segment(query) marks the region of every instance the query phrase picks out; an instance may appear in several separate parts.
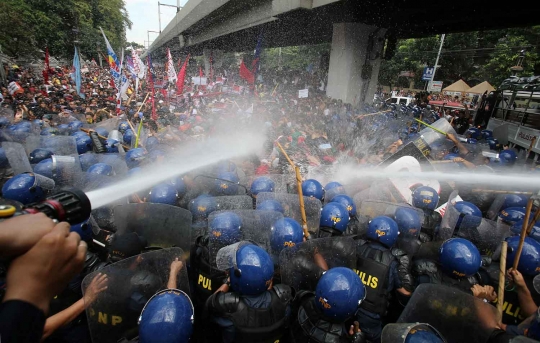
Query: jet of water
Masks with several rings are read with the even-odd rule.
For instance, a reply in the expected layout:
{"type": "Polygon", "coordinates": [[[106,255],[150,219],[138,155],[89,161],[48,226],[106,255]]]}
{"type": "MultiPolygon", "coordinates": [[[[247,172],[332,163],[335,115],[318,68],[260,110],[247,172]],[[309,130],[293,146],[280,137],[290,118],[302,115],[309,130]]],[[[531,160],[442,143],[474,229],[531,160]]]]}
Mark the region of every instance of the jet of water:
{"type": "Polygon", "coordinates": [[[257,133],[258,131],[254,130],[250,130],[246,132],[236,130],[233,135],[221,135],[212,139],[211,141],[203,143],[197,143],[182,147],[181,151],[167,156],[168,163],[155,165],[143,170],[143,172],[109,186],[96,190],[88,192],[87,195],[92,205],[92,209],[96,209],[126,197],[137,192],[150,188],[157,184],[193,170],[225,160],[254,153],[261,148],[265,138],[264,134],[257,133]]]}

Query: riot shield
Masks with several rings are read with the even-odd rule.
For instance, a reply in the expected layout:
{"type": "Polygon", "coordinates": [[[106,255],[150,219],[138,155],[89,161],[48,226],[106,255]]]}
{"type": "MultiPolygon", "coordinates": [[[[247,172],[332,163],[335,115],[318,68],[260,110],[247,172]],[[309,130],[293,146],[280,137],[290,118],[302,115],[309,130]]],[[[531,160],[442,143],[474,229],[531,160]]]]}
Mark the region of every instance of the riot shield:
{"type": "Polygon", "coordinates": [[[99,122],[94,125],[93,130],[99,129],[97,128],[108,130],[106,131],[110,133],[113,130],[117,130],[120,120],[120,119],[116,117],[102,121],[99,122]]]}
{"type": "Polygon", "coordinates": [[[84,172],[79,176],[79,181],[83,191],[87,192],[99,189],[113,184],[115,179],[111,176],[100,175],[84,172]]]}
{"type": "Polygon", "coordinates": [[[138,319],[145,304],[159,290],[166,289],[170,273],[171,263],[177,259],[185,262],[176,279],[177,288],[189,294],[189,285],[183,250],[179,248],[171,248],[150,252],[132,257],[107,266],[99,271],[87,275],[82,282],[82,290],[84,295],[91,290],[90,285],[98,273],[105,274],[108,280],[106,289],[96,295],[95,299],[91,304],[87,304],[86,312],[92,341],[96,343],[116,343],[122,338],[130,336],[136,336],[138,323],[138,319]]]}
{"type": "Polygon", "coordinates": [[[416,289],[399,318],[397,323],[427,323],[438,329],[448,343],[460,343],[464,342],[477,343],[486,343],[490,335],[497,325],[497,312],[495,307],[482,301],[482,300],[457,289],[437,284],[421,284],[416,289]]]}
{"type": "Polygon", "coordinates": [[[454,191],[450,194],[446,208],[441,209],[442,218],[441,222],[440,227],[434,239],[442,241],[446,240],[452,237],[456,225],[460,217],[460,213],[455,209],[454,205],[457,201],[458,191],[454,191]]]}
{"type": "Polygon", "coordinates": [[[282,213],[271,211],[249,210],[232,210],[228,211],[216,211],[211,213],[208,218],[208,222],[209,226],[208,231],[209,241],[208,245],[210,254],[210,261],[215,267],[215,259],[218,251],[226,245],[220,242],[218,238],[212,234],[210,226],[216,216],[222,213],[229,212],[235,213],[241,220],[241,240],[247,240],[252,241],[268,252],[270,252],[270,239],[271,229],[274,223],[283,217],[282,213]]]}
{"type": "MultiPolygon", "coordinates": [[[[257,195],[257,204],[258,204],[266,200],[276,200],[281,204],[284,210],[284,216],[295,219],[298,223],[302,224],[302,219],[298,195],[296,194],[275,193],[267,192],[262,192],[257,195]]],[[[309,232],[316,235],[319,229],[322,204],[319,200],[311,197],[307,197],[303,196],[304,206],[307,222],[309,232]]]]}
{"type": "Polygon", "coordinates": [[[114,219],[117,229],[117,235],[133,232],[145,237],[148,242],[149,247],[158,247],[162,248],[175,247],[179,247],[188,253],[190,250],[190,239],[192,215],[189,211],[181,208],[164,204],[148,203],[140,204],[126,204],[114,207],[114,219]]]}
{"type": "Polygon", "coordinates": [[[378,181],[374,182],[371,186],[355,194],[353,198],[354,201],[357,206],[365,199],[390,202],[397,202],[395,194],[393,192],[393,187],[388,180],[383,181],[378,181]]]}
{"type": "Polygon", "coordinates": [[[279,257],[280,270],[282,283],[286,284],[292,287],[297,291],[302,290],[309,290],[314,291],[318,281],[324,270],[318,265],[314,256],[317,251],[324,259],[329,268],[340,267],[344,267],[356,269],[356,241],[351,237],[331,237],[327,238],[312,239],[299,244],[294,247],[282,250],[279,257]]]}
{"type": "Polygon", "coordinates": [[[10,165],[5,167],[10,167],[15,175],[28,172],[32,172],[31,166],[23,145],[13,142],[2,142],[1,146],[4,151],[9,164],[10,165]]]}
{"type": "Polygon", "coordinates": [[[43,148],[47,149],[51,151],[56,155],[69,156],[78,156],[77,146],[76,142],[75,137],[71,136],[32,136],[27,138],[25,146],[28,155],[33,151],[38,148],[43,148]]]}
{"type": "Polygon", "coordinates": [[[461,228],[455,232],[455,236],[470,240],[479,250],[482,255],[491,256],[497,247],[504,238],[510,236],[511,232],[509,226],[497,220],[497,222],[482,218],[480,225],[477,227],[471,227],[467,226],[461,228]]]}
{"type": "Polygon", "coordinates": [[[248,189],[250,189],[252,182],[256,179],[260,177],[264,177],[270,179],[274,182],[274,193],[288,193],[289,187],[296,186],[296,183],[291,181],[291,177],[287,175],[283,174],[269,174],[265,175],[256,175],[248,177],[248,189]]]}
{"type": "Polygon", "coordinates": [[[78,187],[80,179],[83,174],[80,163],[78,155],[54,155],[51,157],[52,161],[52,175],[54,180],[58,186],[76,186],[78,187]]]}
{"type": "Polygon", "coordinates": [[[216,202],[217,205],[220,210],[240,210],[242,209],[249,210],[253,209],[253,200],[250,196],[244,195],[237,195],[235,196],[217,196],[213,198],[216,202]]]}
{"type": "Polygon", "coordinates": [[[381,201],[365,200],[357,203],[357,216],[366,216],[372,219],[377,216],[388,216],[394,218],[395,213],[397,209],[401,208],[405,208],[415,210],[418,214],[421,224],[423,224],[424,218],[424,212],[421,210],[404,203],[400,204],[381,201]]]}
{"type": "Polygon", "coordinates": [[[498,194],[496,198],[495,198],[487,212],[486,217],[491,220],[497,220],[500,210],[505,202],[507,194],[498,194]]]}
{"type": "Polygon", "coordinates": [[[128,171],[128,168],[124,157],[116,153],[108,153],[106,154],[96,154],[96,155],[98,159],[99,163],[104,163],[108,164],[112,166],[115,173],[115,175],[126,175],[128,171]]]}

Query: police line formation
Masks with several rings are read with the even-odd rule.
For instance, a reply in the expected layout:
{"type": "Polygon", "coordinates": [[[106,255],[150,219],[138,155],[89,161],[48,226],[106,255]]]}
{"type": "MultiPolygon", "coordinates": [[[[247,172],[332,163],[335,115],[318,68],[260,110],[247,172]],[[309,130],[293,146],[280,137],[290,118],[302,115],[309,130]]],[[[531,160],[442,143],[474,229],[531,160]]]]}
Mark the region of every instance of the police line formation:
{"type": "MultiPolygon", "coordinates": [[[[80,222],[71,222],[71,229],[89,244],[84,270],[51,304],[51,316],[69,307],[106,275],[107,284],[85,304],[86,312],[50,337],[73,336],[83,342],[87,328],[93,342],[384,342],[524,342],[540,339],[540,318],[537,305],[536,276],[540,271],[540,225],[537,221],[540,205],[534,189],[512,189],[504,185],[479,185],[475,188],[431,180],[402,180],[360,178],[342,183],[332,177],[337,164],[304,168],[301,205],[294,173],[288,165],[285,152],[294,159],[301,144],[290,136],[279,136],[266,126],[262,133],[268,135],[262,155],[278,157],[280,162],[262,175],[257,175],[249,157],[220,161],[134,193],[127,198],[93,210],[91,216],[80,222]],[[500,261],[505,257],[508,272],[504,281],[504,301],[501,319],[497,311],[500,261]],[[531,228],[520,246],[523,227],[531,228]],[[512,268],[516,255],[520,255],[516,270],[512,268]],[[508,248],[502,251],[500,242],[505,241],[508,248]]],[[[46,124],[41,120],[12,122],[10,117],[0,117],[1,135],[0,164],[3,174],[2,199],[4,206],[14,207],[19,214],[25,206],[41,202],[63,187],[74,187],[89,192],[144,173],[147,166],[172,163],[180,147],[165,143],[164,133],[147,134],[136,147],[137,131],[125,116],[88,124],[73,116],[52,116],[46,124]]],[[[417,107],[392,107],[385,109],[364,108],[361,136],[354,137],[367,146],[381,145],[381,137],[395,141],[386,151],[380,167],[398,163],[400,158],[414,156],[425,171],[435,167],[452,173],[471,172],[469,167],[501,174],[524,169],[515,151],[500,145],[490,131],[471,128],[459,136],[439,113],[417,107]],[[415,117],[444,130],[445,135],[414,121],[415,117]]],[[[329,130],[346,130],[351,121],[333,118],[329,130]]],[[[205,143],[190,142],[190,153],[196,153],[205,143]]],[[[243,119],[234,124],[242,127],[243,119]]]]}

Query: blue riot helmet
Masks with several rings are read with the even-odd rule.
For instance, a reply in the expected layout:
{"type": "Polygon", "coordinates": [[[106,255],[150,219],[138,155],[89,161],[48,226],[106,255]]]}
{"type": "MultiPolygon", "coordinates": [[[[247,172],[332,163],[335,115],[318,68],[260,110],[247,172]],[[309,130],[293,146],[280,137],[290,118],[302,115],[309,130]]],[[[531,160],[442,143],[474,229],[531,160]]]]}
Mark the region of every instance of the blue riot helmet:
{"type": "MultiPolygon", "coordinates": [[[[174,178],[169,181],[176,189],[178,193],[179,198],[183,197],[185,194],[187,190],[186,184],[185,183],[182,177],[179,176],[174,178]]],[[[141,170],[141,169],[137,167],[138,168],[133,168],[136,169],[141,170]]]]}
{"type": "Polygon", "coordinates": [[[131,169],[136,167],[140,167],[145,159],[146,159],[146,151],[142,148],[134,148],[126,152],[125,159],[127,166],[131,169]]]}
{"type": "Polygon", "coordinates": [[[330,182],[324,187],[325,191],[325,199],[327,202],[331,201],[334,196],[340,194],[345,194],[345,190],[342,184],[338,182],[330,182]]]}
{"type": "Polygon", "coordinates": [[[303,230],[300,224],[295,220],[291,218],[286,217],[277,220],[272,227],[271,232],[270,243],[273,253],[278,254],[285,248],[293,247],[297,244],[303,242],[303,230]]]}
{"type": "Polygon", "coordinates": [[[320,310],[324,317],[328,318],[334,322],[344,322],[356,313],[360,305],[366,296],[366,292],[365,287],[358,275],[353,270],[343,267],[337,267],[329,270],[324,273],[318,282],[315,291],[315,306],[320,310]]]}
{"type": "Polygon", "coordinates": [[[511,225],[515,224],[517,222],[522,220],[525,216],[525,208],[523,207],[509,207],[500,211],[498,216],[500,220],[506,224],[511,225]]]}
{"type": "Polygon", "coordinates": [[[352,198],[344,194],[338,194],[332,198],[331,202],[334,202],[342,204],[346,208],[348,212],[350,217],[352,217],[356,216],[356,206],[352,198]]]}
{"type": "Polygon", "coordinates": [[[467,229],[474,228],[478,227],[481,223],[482,217],[482,212],[477,206],[472,203],[465,201],[459,201],[454,204],[454,207],[460,214],[459,218],[454,229],[458,230],[461,228],[467,229]]]}
{"type": "Polygon", "coordinates": [[[99,135],[103,137],[108,137],[109,133],[108,130],[103,127],[97,127],[99,128],[95,128],[94,131],[99,135]]]}
{"type": "Polygon", "coordinates": [[[91,166],[99,162],[97,157],[95,154],[91,153],[87,153],[79,155],[79,159],[81,166],[82,171],[86,172],[90,166],[91,166]]]}
{"type": "Polygon", "coordinates": [[[442,160],[453,160],[455,158],[461,157],[458,154],[454,153],[449,153],[451,154],[446,154],[443,158],[442,160]]]}
{"type": "Polygon", "coordinates": [[[122,121],[119,123],[118,130],[119,132],[123,134],[129,129],[130,129],[130,127],[127,121],[122,121]]]}
{"type": "Polygon", "coordinates": [[[55,128],[48,127],[41,130],[40,135],[43,136],[54,136],[59,134],[59,131],[55,128]]]}
{"type": "Polygon", "coordinates": [[[218,208],[217,204],[214,198],[210,196],[205,195],[201,195],[196,198],[190,202],[189,209],[192,214],[194,220],[201,219],[207,219],[208,215],[212,212],[216,211],[218,208]]]}
{"type": "Polygon", "coordinates": [[[87,152],[92,150],[93,146],[93,144],[92,139],[87,135],[83,135],[85,136],[80,136],[76,138],[76,142],[77,150],[78,154],[83,154],[87,152]]]}
{"type": "MultiPolygon", "coordinates": [[[[32,121],[32,123],[33,127],[41,129],[43,128],[43,121],[40,119],[36,119],[32,121]]],[[[0,126],[1,128],[1,124],[0,126]]]]}
{"type": "MultiPolygon", "coordinates": [[[[66,135],[71,134],[69,125],[67,124],[60,124],[56,127],[58,131],[61,135],[66,135]]],[[[79,132],[78,130],[77,132],[79,132]]]]}
{"type": "Polygon", "coordinates": [[[452,238],[445,241],[441,246],[439,253],[439,261],[442,267],[443,272],[450,276],[458,278],[465,277],[469,277],[477,273],[481,265],[481,256],[477,247],[471,241],[461,238],[452,238]]]}
{"type": "Polygon", "coordinates": [[[34,166],[34,173],[53,179],[53,163],[52,158],[48,158],[41,161],[34,166]]]}
{"type": "Polygon", "coordinates": [[[155,148],[159,145],[159,141],[156,137],[152,136],[151,136],[147,138],[146,145],[146,149],[149,151],[153,150],[155,148]]]}
{"type": "Polygon", "coordinates": [[[470,144],[476,144],[478,143],[477,139],[473,138],[467,138],[466,142],[470,144]]]}
{"type": "MultiPolygon", "coordinates": [[[[518,271],[525,275],[533,277],[540,272],[540,243],[529,237],[525,237],[525,239],[518,265],[518,271]]],[[[517,252],[520,240],[520,236],[513,236],[506,238],[508,244],[507,261],[507,265],[512,265],[517,252]]]]}
{"type": "Polygon", "coordinates": [[[501,210],[510,207],[526,207],[528,201],[528,197],[524,195],[518,194],[506,194],[505,197],[503,205],[501,206],[501,210]]]}
{"type": "MultiPolygon", "coordinates": [[[[538,242],[540,242],[540,221],[537,221],[533,226],[533,227],[529,235],[532,238],[538,242]]],[[[515,235],[519,236],[521,233],[523,225],[524,219],[521,219],[513,224],[510,229],[514,236],[515,235]]]]}
{"type": "Polygon", "coordinates": [[[74,225],[71,225],[70,231],[78,233],[81,238],[81,240],[85,241],[89,241],[93,238],[92,226],[91,222],[88,220],[86,220],[82,222],[74,225]]]}
{"type": "Polygon", "coordinates": [[[326,191],[331,190],[337,188],[338,188],[343,191],[343,186],[342,184],[338,182],[332,181],[333,182],[329,182],[324,188],[326,191]]]}
{"type": "Polygon", "coordinates": [[[346,207],[339,203],[335,202],[331,202],[326,204],[323,208],[321,212],[320,223],[320,227],[327,227],[335,229],[341,232],[345,231],[350,220],[349,213],[346,207]]]}
{"type": "Polygon", "coordinates": [[[1,116],[0,117],[0,128],[4,128],[8,126],[10,123],[9,119],[5,117],[1,116]]]}
{"type": "Polygon", "coordinates": [[[414,107],[412,110],[412,113],[415,118],[419,118],[421,113],[421,111],[418,107],[414,107]]]}
{"type": "Polygon", "coordinates": [[[467,138],[479,139],[481,135],[481,131],[478,129],[474,127],[472,127],[465,131],[464,136],[467,138]]]}
{"type": "Polygon", "coordinates": [[[134,167],[136,168],[129,169],[127,173],[128,176],[131,177],[141,174],[143,170],[139,167],[134,167]]]}
{"type": "Polygon", "coordinates": [[[105,176],[110,176],[114,175],[114,171],[112,166],[108,164],[104,163],[96,163],[88,168],[87,173],[89,174],[93,174],[105,176]]]}
{"type": "Polygon", "coordinates": [[[262,201],[261,203],[257,203],[256,208],[257,210],[272,211],[280,212],[280,213],[284,214],[284,209],[280,202],[276,201],[278,200],[269,199],[269,200],[262,201]]]}
{"type": "Polygon", "coordinates": [[[210,240],[216,241],[220,246],[224,246],[232,244],[239,242],[242,238],[242,234],[241,230],[242,226],[242,221],[240,217],[236,213],[232,212],[224,212],[215,216],[212,221],[209,225],[209,234],[210,240]]]}
{"type": "Polygon", "coordinates": [[[379,242],[389,248],[393,246],[397,240],[399,233],[399,229],[397,223],[391,218],[387,216],[377,216],[370,221],[368,227],[367,233],[367,237],[372,240],[379,242]]]}
{"type": "Polygon", "coordinates": [[[118,144],[120,144],[117,140],[113,139],[107,139],[105,142],[105,146],[107,154],[108,153],[118,153],[118,144]]]}
{"type": "Polygon", "coordinates": [[[442,335],[431,325],[424,323],[393,323],[385,325],[385,326],[382,332],[381,341],[384,342],[413,343],[446,343],[446,341],[442,335]]]}
{"type": "Polygon", "coordinates": [[[69,136],[75,137],[75,139],[80,138],[78,137],[83,137],[88,136],[88,134],[82,131],[77,131],[73,133],[69,136]]]}
{"type": "Polygon", "coordinates": [[[436,210],[439,200],[439,196],[436,190],[431,187],[427,186],[420,186],[415,189],[412,194],[412,198],[413,206],[421,209],[428,210],[436,210]]]}
{"type": "Polygon", "coordinates": [[[487,140],[487,141],[491,150],[498,150],[502,147],[497,139],[493,138],[491,138],[487,140]]]}
{"type": "Polygon", "coordinates": [[[22,173],[14,176],[5,183],[2,188],[2,197],[6,199],[18,201],[24,205],[42,201],[46,198],[46,190],[39,186],[35,175],[31,173],[22,173]]]}
{"type": "Polygon", "coordinates": [[[153,186],[149,194],[149,198],[148,202],[153,203],[157,203],[171,205],[173,206],[176,205],[178,197],[178,193],[175,187],[168,183],[163,183],[153,186]]]}
{"type": "Polygon", "coordinates": [[[166,289],[158,292],[150,298],[144,307],[139,318],[139,343],[188,343],[193,332],[194,312],[193,304],[187,294],[180,290],[176,289],[166,289]]]}
{"type": "Polygon", "coordinates": [[[15,131],[16,130],[27,132],[31,132],[32,126],[32,125],[30,122],[26,121],[22,121],[18,123],[17,122],[15,131]]]}
{"type": "Polygon", "coordinates": [[[125,131],[123,135],[123,140],[126,144],[130,145],[132,142],[133,137],[135,137],[135,135],[131,129],[129,129],[125,131]]]}
{"type": "Polygon", "coordinates": [[[517,155],[516,154],[513,150],[507,150],[509,149],[505,150],[504,150],[499,153],[499,160],[501,164],[507,166],[511,166],[515,163],[517,159],[517,155]]]}
{"type": "Polygon", "coordinates": [[[413,237],[417,238],[419,236],[421,229],[421,220],[417,210],[412,208],[400,207],[395,210],[394,219],[398,226],[399,232],[402,237],[413,237]]]}
{"type": "Polygon", "coordinates": [[[309,179],[302,182],[302,192],[303,196],[309,197],[313,197],[322,201],[324,200],[324,195],[325,191],[321,183],[316,180],[312,179],[309,179]]]}
{"type": "Polygon", "coordinates": [[[36,164],[42,161],[43,160],[50,158],[53,154],[53,152],[48,149],[38,148],[34,150],[29,154],[29,160],[31,164],[36,164]]]}
{"type": "Polygon", "coordinates": [[[148,153],[148,157],[151,162],[162,162],[166,156],[164,151],[158,149],[154,149],[148,153]]]}
{"type": "Polygon", "coordinates": [[[274,192],[275,185],[274,181],[266,177],[258,177],[252,182],[250,190],[252,195],[255,196],[259,193],[262,192],[274,192]]]}
{"type": "Polygon", "coordinates": [[[218,169],[217,167],[218,173],[227,172],[231,172],[236,173],[237,168],[235,164],[232,162],[227,160],[225,161],[221,161],[218,165],[218,169]]]}
{"type": "Polygon", "coordinates": [[[215,182],[214,187],[214,193],[217,195],[238,195],[238,185],[239,179],[236,172],[220,172],[215,182]]]}
{"type": "Polygon", "coordinates": [[[485,129],[481,131],[481,138],[487,141],[488,140],[492,138],[493,138],[493,132],[491,130],[487,130],[485,129]]]}
{"type": "Polygon", "coordinates": [[[79,131],[83,126],[83,123],[80,121],[76,120],[71,122],[68,124],[68,126],[71,134],[72,133],[79,131]]]}
{"type": "Polygon", "coordinates": [[[230,278],[231,288],[235,291],[243,295],[258,295],[267,290],[273,277],[274,271],[274,264],[271,258],[267,252],[259,246],[252,244],[247,244],[240,247],[236,252],[236,264],[230,268],[230,278]]]}

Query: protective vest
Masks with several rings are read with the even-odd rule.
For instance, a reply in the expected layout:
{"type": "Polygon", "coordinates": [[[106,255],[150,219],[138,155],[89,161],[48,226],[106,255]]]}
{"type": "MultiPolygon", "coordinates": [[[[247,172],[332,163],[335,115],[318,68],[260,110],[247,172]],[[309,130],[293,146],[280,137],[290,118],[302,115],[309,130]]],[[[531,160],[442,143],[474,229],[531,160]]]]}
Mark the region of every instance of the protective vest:
{"type": "Polygon", "coordinates": [[[314,293],[307,291],[300,305],[297,317],[298,323],[301,329],[302,338],[297,339],[302,342],[331,343],[339,343],[343,341],[341,337],[343,330],[343,323],[335,323],[328,321],[316,307],[314,293]]]}
{"type": "Polygon", "coordinates": [[[192,274],[191,278],[195,283],[195,302],[199,304],[204,304],[207,299],[211,295],[223,284],[223,280],[227,277],[225,272],[213,267],[209,262],[209,257],[208,248],[204,242],[203,237],[198,237],[191,256],[191,264],[192,274]]]}
{"type": "Polygon", "coordinates": [[[357,257],[356,272],[360,277],[366,288],[366,298],[360,306],[365,310],[383,316],[385,315],[389,304],[388,283],[390,266],[391,262],[395,261],[395,257],[391,254],[390,250],[381,251],[370,247],[368,242],[364,241],[360,241],[357,246],[356,257],[357,257]]]}
{"type": "Polygon", "coordinates": [[[292,289],[288,286],[280,284],[275,286],[269,291],[271,296],[271,304],[266,308],[253,308],[247,305],[242,296],[236,293],[228,293],[221,297],[218,297],[218,304],[213,305],[219,316],[230,319],[233,323],[235,328],[235,343],[272,343],[279,342],[280,338],[285,334],[288,323],[286,315],[287,308],[292,298],[292,289]]]}

